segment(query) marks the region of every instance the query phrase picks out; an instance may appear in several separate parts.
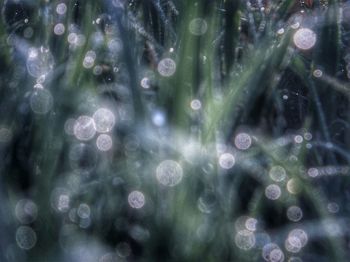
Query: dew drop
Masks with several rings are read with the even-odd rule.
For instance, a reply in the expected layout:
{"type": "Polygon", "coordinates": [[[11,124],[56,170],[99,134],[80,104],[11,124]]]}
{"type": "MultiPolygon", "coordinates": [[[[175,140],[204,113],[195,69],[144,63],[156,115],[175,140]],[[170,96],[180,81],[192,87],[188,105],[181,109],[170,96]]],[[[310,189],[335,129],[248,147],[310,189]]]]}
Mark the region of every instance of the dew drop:
{"type": "Polygon", "coordinates": [[[308,50],[312,48],[316,43],[316,36],[315,32],[310,29],[306,28],[299,28],[295,33],[293,37],[293,41],[297,48],[301,49],[302,50],[308,50]]]}
{"type": "Polygon", "coordinates": [[[37,240],[37,237],[35,232],[31,227],[25,226],[20,226],[16,231],[16,240],[17,244],[21,249],[28,250],[32,249],[36,244],[37,240]]]}
{"type": "Polygon", "coordinates": [[[132,208],[139,209],[143,207],[145,203],[145,197],[143,193],[139,191],[132,191],[128,196],[128,202],[129,204],[132,208]]]}
{"type": "Polygon", "coordinates": [[[156,177],[159,182],[163,185],[171,187],[175,186],[181,182],[183,175],[183,171],[181,166],[176,161],[170,160],[163,160],[158,166],[156,170],[156,177]]]}
{"type": "Polygon", "coordinates": [[[176,64],[174,60],[170,58],[163,58],[158,64],[157,69],[160,75],[164,76],[165,77],[169,77],[173,75],[175,73],[176,69],[176,64]]]}

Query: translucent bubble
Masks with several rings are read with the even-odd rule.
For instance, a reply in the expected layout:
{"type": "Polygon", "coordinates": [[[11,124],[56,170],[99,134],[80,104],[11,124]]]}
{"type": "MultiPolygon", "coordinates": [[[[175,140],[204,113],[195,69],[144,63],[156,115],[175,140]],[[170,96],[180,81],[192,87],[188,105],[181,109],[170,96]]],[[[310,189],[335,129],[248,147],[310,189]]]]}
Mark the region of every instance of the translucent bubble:
{"type": "Polygon", "coordinates": [[[61,23],[59,23],[55,25],[54,28],[54,33],[57,35],[63,35],[65,32],[65,26],[61,23]]]}
{"type": "MultiPolygon", "coordinates": [[[[276,261],[271,259],[274,257],[278,257],[278,252],[276,251],[273,253],[272,253],[274,250],[281,250],[277,244],[271,243],[267,243],[269,244],[264,245],[262,251],[262,256],[265,261],[276,261]]],[[[282,260],[275,260],[278,261],[284,261],[282,260]]],[[[283,254],[283,258],[284,260],[284,256],[283,254]]]]}
{"type": "Polygon", "coordinates": [[[96,127],[96,130],[101,133],[103,133],[110,132],[114,126],[115,124],[115,116],[112,111],[106,108],[99,108],[93,115],[93,119],[95,123],[96,127]]]}
{"type": "Polygon", "coordinates": [[[196,99],[195,99],[191,101],[191,105],[190,103],[192,109],[195,110],[199,110],[201,108],[201,104],[200,100],[196,99]]]}
{"type": "Polygon", "coordinates": [[[18,246],[22,249],[27,250],[31,249],[35,246],[37,241],[37,237],[35,232],[31,227],[25,226],[20,226],[16,231],[16,241],[18,246]]]}
{"type": "Polygon", "coordinates": [[[298,181],[294,179],[290,179],[289,181],[288,179],[287,185],[287,189],[289,193],[294,194],[298,194],[301,190],[301,188],[299,182],[296,182],[298,181]]]}
{"type": "Polygon", "coordinates": [[[10,142],[10,140],[12,139],[13,133],[12,135],[12,130],[9,128],[5,126],[0,126],[0,143],[6,143],[10,142]]]}
{"type": "Polygon", "coordinates": [[[43,75],[46,75],[52,71],[54,67],[54,59],[51,53],[48,49],[42,47],[40,48],[30,48],[28,54],[28,56],[26,64],[27,69],[29,74],[34,77],[37,78],[43,75]]]}
{"type": "Polygon", "coordinates": [[[95,59],[93,57],[89,56],[85,56],[84,60],[83,61],[83,67],[89,69],[93,67],[94,65],[95,59]]]}
{"type": "Polygon", "coordinates": [[[67,7],[65,3],[60,3],[56,6],[56,10],[57,14],[62,15],[64,15],[66,13],[67,9],[67,7]]]}
{"type": "Polygon", "coordinates": [[[292,236],[293,237],[288,237],[285,242],[285,246],[286,250],[292,253],[296,253],[300,251],[302,247],[300,239],[296,237],[292,236]]]}
{"type": "Polygon", "coordinates": [[[269,261],[274,262],[283,262],[285,257],[284,258],[284,254],[282,250],[280,249],[273,249],[270,253],[269,257],[269,261]]]}
{"type": "Polygon", "coordinates": [[[299,28],[295,33],[293,37],[293,41],[297,48],[298,48],[302,50],[306,50],[310,49],[315,45],[316,41],[316,34],[311,29],[305,28],[299,28]]]}
{"type": "Polygon", "coordinates": [[[143,207],[145,203],[145,197],[143,193],[139,191],[132,191],[128,196],[128,202],[129,204],[132,208],[139,209],[143,207]]]}
{"type": "Polygon", "coordinates": [[[28,199],[22,199],[18,201],[15,208],[15,213],[18,220],[23,224],[27,224],[31,223],[36,220],[38,212],[38,209],[36,204],[32,201],[28,199]]]}
{"type": "Polygon", "coordinates": [[[323,73],[320,69],[317,69],[313,71],[313,76],[317,78],[318,78],[322,77],[323,73]]]}
{"type": "Polygon", "coordinates": [[[250,217],[246,216],[240,216],[240,218],[239,216],[235,222],[235,227],[236,231],[240,231],[244,229],[246,229],[246,225],[245,224],[247,220],[250,217]]]}
{"type": "Polygon", "coordinates": [[[299,239],[301,244],[301,247],[303,247],[307,244],[308,240],[308,236],[304,230],[300,229],[296,229],[292,230],[288,235],[288,238],[294,238],[294,237],[299,239]]]}
{"type": "Polygon", "coordinates": [[[176,64],[174,60],[170,58],[163,58],[158,64],[157,71],[158,69],[159,74],[165,77],[169,77],[171,76],[175,73],[176,69],[176,64]]]}
{"type": "Polygon", "coordinates": [[[103,71],[103,68],[101,66],[97,65],[96,65],[93,70],[93,74],[96,75],[101,75],[103,71]]]}
{"type": "Polygon", "coordinates": [[[219,158],[219,165],[224,169],[229,169],[233,167],[235,163],[235,157],[230,153],[223,153],[225,154],[221,154],[219,158]]]}
{"type": "Polygon", "coordinates": [[[148,89],[150,88],[151,84],[151,82],[149,78],[145,77],[141,80],[141,83],[140,83],[143,88],[148,89]]]}
{"type": "Polygon", "coordinates": [[[253,231],[252,232],[256,230],[257,226],[258,220],[254,218],[248,218],[245,223],[245,226],[249,231],[253,231]]]}
{"type": "Polygon", "coordinates": [[[270,184],[272,185],[267,186],[265,190],[265,196],[269,199],[273,200],[277,200],[281,195],[281,190],[279,186],[275,184],[270,184]]]}
{"type": "Polygon", "coordinates": [[[76,119],[73,130],[76,138],[83,141],[87,141],[91,139],[95,136],[96,132],[96,126],[93,118],[84,115],[79,117],[76,119]]]}
{"type": "Polygon", "coordinates": [[[285,31],[284,28],[280,28],[277,32],[277,34],[281,35],[284,34],[285,31]]]}
{"type": "Polygon", "coordinates": [[[96,141],[97,148],[101,151],[108,151],[112,148],[113,142],[111,136],[110,136],[106,134],[102,134],[100,135],[99,135],[96,141]]]}
{"type": "Polygon", "coordinates": [[[51,206],[55,211],[64,213],[68,211],[70,207],[70,193],[67,189],[63,188],[55,188],[51,194],[50,200],[51,204],[51,206]]]}
{"type": "Polygon", "coordinates": [[[181,166],[176,161],[170,160],[163,160],[158,166],[156,170],[156,177],[159,182],[163,185],[167,186],[172,187],[180,183],[182,179],[183,175],[183,171],[181,166]]]}
{"type": "Polygon", "coordinates": [[[240,133],[235,137],[234,142],[235,146],[239,149],[242,150],[246,150],[251,146],[252,142],[252,140],[249,134],[245,133],[240,133]]]}
{"type": "Polygon", "coordinates": [[[85,229],[89,227],[90,227],[91,223],[92,222],[91,217],[87,217],[89,218],[81,218],[79,222],[79,227],[85,229]]]}
{"type": "Polygon", "coordinates": [[[312,134],[310,132],[306,132],[304,135],[304,139],[308,141],[310,141],[312,138],[312,134]]]}
{"type": "Polygon", "coordinates": [[[302,143],[303,141],[303,137],[300,135],[296,135],[294,138],[294,142],[298,144],[302,143]]]}
{"type": "Polygon", "coordinates": [[[69,153],[70,164],[72,168],[75,172],[82,173],[88,173],[92,171],[96,165],[97,157],[96,153],[91,146],[81,143],[82,144],[77,144],[72,146],[69,153]]]}
{"type": "Polygon", "coordinates": [[[273,166],[269,171],[269,175],[272,180],[276,182],[280,182],[284,180],[286,180],[285,179],[287,175],[285,169],[281,166],[273,166]]]}
{"type": "Polygon", "coordinates": [[[76,33],[70,33],[67,38],[68,42],[71,44],[76,44],[78,40],[78,37],[76,33]]]}
{"type": "Polygon", "coordinates": [[[205,34],[207,32],[207,28],[208,28],[207,24],[205,20],[200,18],[196,18],[192,20],[191,21],[189,25],[189,31],[194,35],[199,36],[205,34]]]}
{"type": "Polygon", "coordinates": [[[88,205],[84,203],[80,204],[77,210],[77,215],[81,218],[83,219],[88,218],[90,217],[91,211],[89,205],[88,205]]]}
{"type": "Polygon", "coordinates": [[[309,176],[314,178],[315,177],[319,176],[319,170],[316,168],[309,168],[307,172],[307,173],[309,176]]]}
{"type": "Polygon", "coordinates": [[[46,89],[35,89],[32,93],[32,94],[30,98],[30,106],[34,113],[39,114],[44,114],[48,113],[51,109],[53,105],[53,98],[50,92],[46,89]]]}
{"type": "Polygon", "coordinates": [[[235,243],[237,247],[244,250],[248,250],[254,247],[255,243],[255,236],[253,232],[246,230],[242,230],[238,232],[235,237],[235,243]]]}
{"type": "Polygon", "coordinates": [[[287,215],[288,219],[294,222],[296,222],[302,219],[303,215],[303,213],[300,207],[296,206],[292,206],[287,209],[287,215]]]}

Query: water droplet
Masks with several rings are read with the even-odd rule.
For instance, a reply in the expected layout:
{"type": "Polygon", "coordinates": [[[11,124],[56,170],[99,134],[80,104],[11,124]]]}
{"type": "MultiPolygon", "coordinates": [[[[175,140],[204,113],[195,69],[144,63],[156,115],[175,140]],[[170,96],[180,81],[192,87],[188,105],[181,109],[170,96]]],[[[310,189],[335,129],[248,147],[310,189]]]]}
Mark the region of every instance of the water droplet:
{"type": "Polygon", "coordinates": [[[281,35],[285,32],[284,28],[280,28],[277,32],[277,34],[281,35]]]}
{"type": "Polygon", "coordinates": [[[296,31],[293,37],[293,41],[297,48],[298,48],[302,50],[308,50],[312,48],[316,43],[316,35],[311,29],[305,28],[301,28],[296,31]]]}
{"type": "Polygon", "coordinates": [[[313,76],[317,78],[318,78],[322,77],[323,73],[320,69],[317,69],[313,71],[313,76]]]}
{"type": "Polygon", "coordinates": [[[36,220],[38,212],[38,210],[37,206],[32,200],[26,199],[22,199],[18,201],[15,208],[15,213],[18,220],[23,224],[29,224],[36,220]]]}
{"type": "Polygon", "coordinates": [[[287,185],[287,189],[289,193],[294,194],[298,194],[301,190],[301,186],[300,188],[299,182],[296,182],[298,181],[294,179],[290,179],[289,181],[288,179],[287,185]]]}
{"type": "Polygon", "coordinates": [[[139,209],[143,207],[145,203],[145,197],[143,193],[139,191],[132,191],[128,196],[128,202],[129,204],[132,208],[139,209]]]}
{"type": "Polygon", "coordinates": [[[192,20],[191,21],[189,25],[189,31],[194,35],[199,36],[205,34],[207,32],[207,28],[208,28],[207,24],[205,20],[200,18],[196,18],[192,20]]]}
{"type": "Polygon", "coordinates": [[[312,168],[314,167],[310,168],[309,168],[307,172],[307,173],[310,177],[314,178],[320,175],[319,170],[316,168],[312,168]]]}
{"type": "Polygon", "coordinates": [[[262,256],[265,261],[269,261],[270,262],[274,261],[278,262],[278,261],[282,262],[284,260],[284,256],[283,253],[277,244],[271,243],[267,243],[269,244],[264,245],[262,251],[262,256]],[[279,256],[280,254],[280,259],[278,260],[271,260],[274,258],[279,256]],[[282,252],[282,256],[281,254],[280,252],[282,252]],[[283,259],[282,257],[283,254],[283,259]]]}
{"type": "Polygon", "coordinates": [[[295,229],[291,231],[290,232],[287,237],[295,240],[295,238],[299,240],[301,245],[301,247],[303,247],[307,244],[308,240],[308,236],[306,232],[304,230],[300,229],[295,229]]]}
{"type": "Polygon", "coordinates": [[[163,185],[167,186],[172,187],[180,183],[182,179],[183,175],[183,171],[181,166],[175,161],[171,160],[163,160],[158,166],[156,170],[156,177],[159,182],[163,185]]]}
{"type": "Polygon", "coordinates": [[[31,227],[25,226],[20,226],[16,231],[16,241],[18,246],[22,249],[27,250],[31,249],[35,246],[37,241],[37,237],[35,232],[31,227]]]}
{"type": "Polygon", "coordinates": [[[287,215],[288,219],[294,222],[297,222],[301,220],[303,216],[303,213],[300,207],[296,206],[292,206],[287,209],[287,215]]]}
{"type": "Polygon", "coordinates": [[[81,204],[80,204],[77,210],[77,214],[80,218],[85,219],[90,217],[91,211],[89,205],[88,205],[84,203],[83,203],[81,204]]]}
{"type": "Polygon", "coordinates": [[[298,144],[302,143],[303,141],[303,137],[300,135],[296,135],[294,138],[294,142],[298,144]]]}
{"type": "Polygon", "coordinates": [[[141,83],[140,83],[143,88],[148,89],[149,89],[151,85],[150,83],[150,79],[146,77],[144,77],[141,81],[141,83]]]}
{"type": "Polygon", "coordinates": [[[96,127],[96,130],[101,133],[106,133],[111,131],[115,124],[115,116],[112,111],[106,108],[99,108],[93,115],[93,119],[95,123],[96,127]]]}
{"type": "Polygon", "coordinates": [[[67,9],[67,7],[65,3],[60,3],[56,6],[56,10],[57,14],[62,15],[64,15],[66,13],[67,9]]]}
{"type": "Polygon", "coordinates": [[[237,247],[243,250],[248,250],[254,247],[256,241],[254,233],[250,231],[246,230],[241,230],[240,232],[239,230],[235,237],[235,243],[237,247]]]}
{"type": "Polygon", "coordinates": [[[94,119],[88,116],[83,115],[83,116],[78,117],[78,119],[76,119],[73,130],[74,132],[75,137],[80,140],[85,141],[92,139],[95,135],[96,131],[96,127],[95,124],[94,119]]]}
{"type": "Polygon", "coordinates": [[[265,195],[268,199],[273,200],[278,200],[276,199],[280,198],[281,194],[281,190],[279,186],[275,184],[270,184],[272,185],[267,186],[265,190],[265,195]]]}
{"type": "Polygon", "coordinates": [[[219,165],[224,169],[229,169],[233,167],[235,163],[235,157],[230,153],[222,153],[224,154],[220,155],[219,160],[219,165]]]}
{"type": "Polygon", "coordinates": [[[200,100],[196,99],[192,100],[190,105],[193,110],[197,110],[201,109],[201,105],[202,107],[200,100]]]}
{"type": "Polygon", "coordinates": [[[55,188],[51,194],[50,200],[51,204],[51,206],[55,211],[64,213],[68,211],[70,207],[70,193],[67,189],[63,188],[55,188]]]}
{"type": "Polygon", "coordinates": [[[163,58],[158,64],[157,71],[158,69],[159,74],[165,77],[169,77],[171,76],[175,73],[176,69],[176,64],[174,60],[170,58],[163,58]]]}
{"type": "Polygon", "coordinates": [[[42,47],[40,48],[30,48],[28,54],[26,65],[28,72],[30,75],[36,78],[40,77],[40,76],[49,74],[53,69],[54,67],[54,61],[53,57],[51,53],[48,49],[42,47]]]}
{"type": "Polygon", "coordinates": [[[99,135],[96,141],[96,145],[99,150],[102,151],[108,151],[112,148],[113,142],[111,136],[110,136],[106,134],[103,134],[99,135]]]}
{"type": "Polygon", "coordinates": [[[57,35],[63,35],[65,32],[65,26],[61,23],[59,23],[55,25],[54,28],[54,33],[57,35]]]}
{"type": "Polygon", "coordinates": [[[245,133],[240,133],[237,135],[236,136],[234,140],[234,143],[237,148],[241,150],[245,150],[249,149],[252,143],[252,140],[249,134],[245,133]]]}
{"type": "Polygon", "coordinates": [[[287,175],[285,169],[281,166],[273,166],[269,171],[269,175],[272,180],[276,182],[280,182],[286,179],[287,175]]]}

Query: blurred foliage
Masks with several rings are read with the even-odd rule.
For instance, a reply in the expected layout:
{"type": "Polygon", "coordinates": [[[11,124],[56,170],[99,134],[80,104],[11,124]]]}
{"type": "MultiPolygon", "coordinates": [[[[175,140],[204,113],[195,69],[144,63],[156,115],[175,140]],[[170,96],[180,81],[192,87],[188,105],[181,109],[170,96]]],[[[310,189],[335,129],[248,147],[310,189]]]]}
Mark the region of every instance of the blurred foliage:
{"type": "Polygon", "coordinates": [[[349,261],[349,179],[350,17],[350,1],[330,0],[202,0],[198,1],[180,0],[79,0],[63,1],[1,0],[0,51],[0,231],[0,261],[249,261],[349,261]]]}

